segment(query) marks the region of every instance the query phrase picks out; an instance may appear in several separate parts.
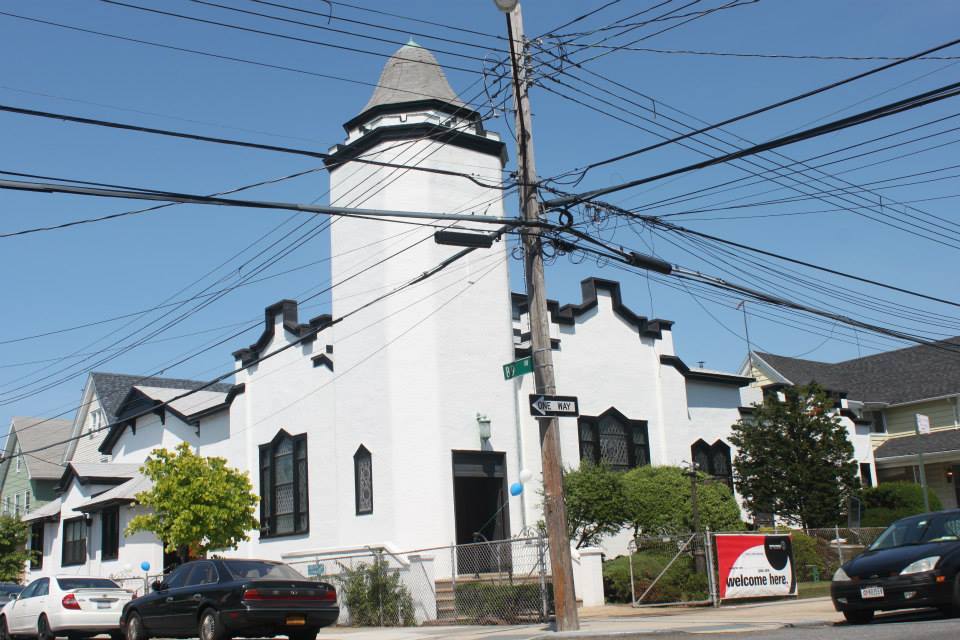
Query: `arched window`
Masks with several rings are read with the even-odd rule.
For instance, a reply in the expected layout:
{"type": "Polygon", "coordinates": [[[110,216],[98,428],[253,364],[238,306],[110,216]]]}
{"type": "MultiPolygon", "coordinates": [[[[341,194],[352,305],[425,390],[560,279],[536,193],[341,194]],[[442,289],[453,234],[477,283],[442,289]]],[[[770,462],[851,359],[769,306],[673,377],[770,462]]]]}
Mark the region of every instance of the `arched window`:
{"type": "Polygon", "coordinates": [[[261,516],[261,537],[279,536],[304,533],[309,530],[308,507],[307,441],[306,434],[292,436],[281,430],[271,442],[260,446],[261,516]]]}
{"type": "Polygon", "coordinates": [[[650,460],[646,421],[629,419],[612,407],[599,416],[581,416],[579,420],[580,460],[589,460],[595,463],[604,463],[616,470],[624,470],[649,464],[650,460]]]}
{"type": "Polygon", "coordinates": [[[696,468],[700,471],[722,480],[733,489],[733,484],[730,446],[719,439],[709,446],[702,438],[691,446],[691,455],[696,468]]]}
{"type": "Polygon", "coordinates": [[[372,457],[370,452],[361,444],[354,455],[355,496],[356,515],[362,515],[371,514],[373,510],[372,467],[372,457]]]}

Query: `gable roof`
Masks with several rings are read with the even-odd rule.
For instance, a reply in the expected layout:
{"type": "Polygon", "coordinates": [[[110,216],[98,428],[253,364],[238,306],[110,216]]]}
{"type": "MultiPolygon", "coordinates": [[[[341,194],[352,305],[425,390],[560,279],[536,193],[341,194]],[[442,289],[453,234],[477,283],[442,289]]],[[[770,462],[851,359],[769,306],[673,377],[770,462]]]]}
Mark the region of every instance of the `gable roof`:
{"type": "Polygon", "coordinates": [[[74,508],[75,511],[85,512],[98,511],[114,505],[134,503],[137,494],[143,491],[149,491],[153,486],[152,480],[138,472],[133,478],[98,495],[91,498],[74,508]]]}
{"type": "MultiPolygon", "coordinates": [[[[107,423],[114,423],[117,419],[118,411],[130,390],[136,385],[155,388],[189,390],[198,388],[207,384],[206,382],[183,379],[153,377],[97,372],[92,372],[90,376],[96,392],[100,406],[104,411],[107,423]]],[[[228,383],[218,383],[210,386],[205,390],[225,393],[230,391],[233,385],[228,383]]]]}
{"type": "Polygon", "coordinates": [[[57,487],[57,491],[65,491],[75,477],[80,484],[101,484],[120,485],[135,477],[139,472],[141,464],[113,463],[87,463],[71,462],[66,465],[57,487]]]}
{"type": "Polygon", "coordinates": [[[33,480],[55,480],[61,477],[64,469],[61,462],[68,443],[64,441],[69,439],[73,421],[32,417],[14,417],[11,421],[7,444],[7,454],[11,455],[18,444],[21,451],[35,451],[31,454],[22,456],[23,463],[26,467],[29,478],[33,480]]]}
{"type": "Polygon", "coordinates": [[[804,385],[814,381],[831,391],[845,392],[850,399],[891,404],[903,403],[946,396],[960,393],[960,336],[939,342],[939,346],[921,345],[835,363],[827,363],[764,353],[755,354],[794,385],[804,385]]]}

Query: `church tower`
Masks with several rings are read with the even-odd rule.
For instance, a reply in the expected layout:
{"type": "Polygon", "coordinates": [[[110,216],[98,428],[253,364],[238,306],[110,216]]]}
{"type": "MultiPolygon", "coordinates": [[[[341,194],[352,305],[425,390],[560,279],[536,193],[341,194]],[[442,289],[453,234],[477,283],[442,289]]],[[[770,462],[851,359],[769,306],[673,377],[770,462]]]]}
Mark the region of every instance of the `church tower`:
{"type": "MultiPolygon", "coordinates": [[[[335,364],[335,442],[340,460],[359,453],[365,467],[353,480],[365,504],[348,504],[349,511],[337,514],[343,544],[379,540],[387,532],[400,548],[428,543],[469,542],[485,519],[499,512],[483,532],[484,537],[510,537],[506,487],[518,474],[517,410],[513,386],[503,381],[501,365],[514,359],[506,237],[488,249],[478,249],[427,280],[360,311],[332,328],[332,359],[335,364]],[[372,507],[368,503],[368,468],[372,469],[372,507]],[[489,423],[490,435],[481,439],[481,429],[489,423]]],[[[502,190],[487,185],[500,185],[507,152],[496,134],[485,131],[480,114],[455,94],[432,53],[411,41],[388,59],[371,98],[359,114],[345,123],[346,141],[330,151],[331,205],[345,207],[503,217],[502,190]],[[475,178],[350,162],[357,157],[386,163],[469,174],[475,178]]],[[[425,272],[462,249],[434,242],[435,225],[448,226],[451,222],[416,219],[376,219],[337,218],[330,229],[333,317],[343,316],[425,272]]],[[[461,222],[456,227],[494,232],[496,224],[461,222]]],[[[337,471],[344,489],[348,469],[337,471]]]]}

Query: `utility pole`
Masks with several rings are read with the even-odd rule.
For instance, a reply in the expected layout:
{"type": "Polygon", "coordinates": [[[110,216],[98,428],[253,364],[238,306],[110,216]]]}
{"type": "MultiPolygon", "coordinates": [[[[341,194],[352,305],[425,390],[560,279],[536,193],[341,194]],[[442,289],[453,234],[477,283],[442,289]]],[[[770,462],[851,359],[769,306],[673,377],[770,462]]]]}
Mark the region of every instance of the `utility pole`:
{"type": "Polygon", "coordinates": [[[743,313],[745,333],[745,337],[748,350],[748,375],[752,374],[752,348],[749,331],[747,315],[746,300],[742,300],[737,306],[737,310],[742,308],[743,313]]]}
{"type": "MultiPolygon", "coordinates": [[[[556,631],[573,631],[579,629],[572,572],[572,565],[564,498],[558,418],[539,418],[544,492],[544,506],[556,612],[556,631]]],[[[526,60],[526,49],[521,8],[516,0],[495,0],[498,7],[507,13],[507,25],[513,76],[516,123],[518,179],[522,217],[525,222],[539,222],[541,209],[536,187],[537,175],[535,167],[526,60]]],[[[554,395],[556,391],[544,277],[544,269],[540,238],[536,226],[525,226],[522,235],[527,286],[527,301],[536,394],[554,395]]]]}
{"type": "MultiPolygon", "coordinates": [[[[699,535],[701,530],[698,500],[698,479],[697,466],[695,462],[691,462],[689,470],[683,472],[690,477],[691,483],[691,499],[692,521],[695,535],[699,535]]],[[[694,540],[693,553],[695,561],[695,568],[698,573],[706,573],[706,565],[704,553],[706,545],[700,546],[700,540],[694,540]]]]}

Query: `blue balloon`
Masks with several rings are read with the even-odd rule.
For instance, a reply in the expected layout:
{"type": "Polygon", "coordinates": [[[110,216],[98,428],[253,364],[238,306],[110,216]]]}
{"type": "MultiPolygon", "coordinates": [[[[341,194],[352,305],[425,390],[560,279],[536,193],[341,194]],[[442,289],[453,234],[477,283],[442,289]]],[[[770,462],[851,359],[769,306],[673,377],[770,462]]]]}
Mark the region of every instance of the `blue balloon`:
{"type": "Polygon", "coordinates": [[[510,493],[512,496],[516,496],[520,495],[523,491],[523,483],[516,482],[510,485],[510,493]]]}
{"type": "Polygon", "coordinates": [[[140,568],[145,572],[149,571],[149,570],[151,566],[149,562],[147,561],[142,561],[140,564],[140,568]]]}

